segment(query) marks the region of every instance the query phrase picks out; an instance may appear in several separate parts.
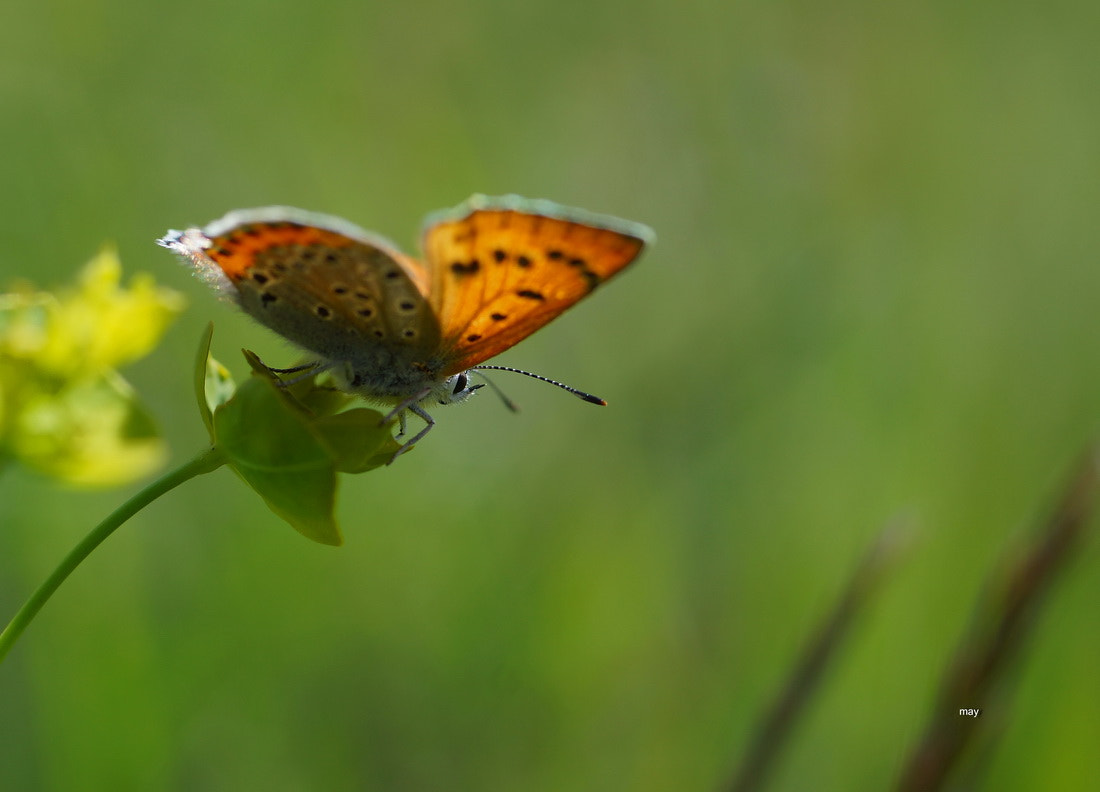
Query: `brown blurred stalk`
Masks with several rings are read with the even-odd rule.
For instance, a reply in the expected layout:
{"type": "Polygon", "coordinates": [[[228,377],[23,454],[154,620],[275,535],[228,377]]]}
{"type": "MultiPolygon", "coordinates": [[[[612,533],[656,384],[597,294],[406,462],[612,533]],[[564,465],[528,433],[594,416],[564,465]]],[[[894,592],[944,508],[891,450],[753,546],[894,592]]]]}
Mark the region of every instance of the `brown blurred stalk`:
{"type": "Polygon", "coordinates": [[[907,546],[910,532],[907,521],[893,520],[880,532],[853,573],[843,594],[832,611],[818,628],[802,653],[784,688],[754,733],[754,737],[739,768],[723,789],[729,792],[747,792],[760,789],[781,750],[788,741],[791,733],[820,685],[829,662],[844,643],[855,617],[868,603],[884,573],[897,558],[901,549],[907,546]]]}
{"type": "Polygon", "coordinates": [[[932,716],[921,741],[912,754],[899,780],[897,788],[900,792],[924,792],[941,789],[957,761],[982,727],[982,719],[959,715],[960,708],[985,708],[996,681],[1007,669],[1026,638],[1045,595],[1069,561],[1092,512],[1100,480],[1100,447],[1094,447],[1069,478],[1062,494],[1031,547],[996,575],[988,589],[992,594],[978,609],[969,632],[964,636],[942,680],[932,716]]]}

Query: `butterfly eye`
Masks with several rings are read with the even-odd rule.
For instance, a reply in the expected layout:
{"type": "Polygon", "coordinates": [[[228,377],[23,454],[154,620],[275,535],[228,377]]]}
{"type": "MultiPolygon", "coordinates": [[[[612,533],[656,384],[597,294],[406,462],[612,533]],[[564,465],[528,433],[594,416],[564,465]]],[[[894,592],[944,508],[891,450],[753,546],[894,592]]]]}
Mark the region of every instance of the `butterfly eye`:
{"type": "Polygon", "coordinates": [[[466,390],[468,382],[468,378],[465,373],[461,373],[455,376],[455,383],[452,395],[457,395],[466,390]]]}

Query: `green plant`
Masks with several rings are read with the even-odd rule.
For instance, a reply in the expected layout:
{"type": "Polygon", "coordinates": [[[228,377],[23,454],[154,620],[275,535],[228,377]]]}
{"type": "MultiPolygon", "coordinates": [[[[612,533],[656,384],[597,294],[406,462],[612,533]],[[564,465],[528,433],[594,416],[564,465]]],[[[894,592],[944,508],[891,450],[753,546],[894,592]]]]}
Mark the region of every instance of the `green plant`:
{"type": "Polygon", "coordinates": [[[211,442],[208,448],[146,486],[104,519],[74,548],[22,606],[0,636],[1,661],[44,604],[79,564],[124,522],[153,501],[192,478],[228,466],[281,517],[310,540],[337,546],[343,542],[333,514],[338,473],[361,473],[387,464],[399,448],[378,411],[358,407],[346,410],[353,398],[308,378],[286,385],[251,352],[244,353],[252,368],[251,376],[238,387],[234,385],[226,368],[209,356],[213,327],[209,325],[202,339],[193,373],[197,405],[211,442]]]}

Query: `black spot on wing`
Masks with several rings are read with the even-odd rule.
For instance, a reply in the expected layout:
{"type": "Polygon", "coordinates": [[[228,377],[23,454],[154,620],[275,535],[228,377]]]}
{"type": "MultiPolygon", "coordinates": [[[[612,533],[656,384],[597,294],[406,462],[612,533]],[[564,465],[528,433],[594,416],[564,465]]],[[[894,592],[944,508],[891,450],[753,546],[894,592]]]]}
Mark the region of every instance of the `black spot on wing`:
{"type": "Polygon", "coordinates": [[[453,262],[450,266],[451,271],[457,276],[461,277],[467,275],[475,274],[480,268],[480,262],[475,258],[468,262],[453,262]]]}

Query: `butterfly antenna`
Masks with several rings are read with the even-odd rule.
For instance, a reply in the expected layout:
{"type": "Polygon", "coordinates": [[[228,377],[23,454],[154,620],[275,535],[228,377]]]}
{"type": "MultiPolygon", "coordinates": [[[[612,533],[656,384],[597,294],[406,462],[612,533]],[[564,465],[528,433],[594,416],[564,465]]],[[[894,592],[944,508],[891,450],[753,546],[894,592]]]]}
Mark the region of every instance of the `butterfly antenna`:
{"type": "Polygon", "coordinates": [[[513,412],[519,412],[519,406],[513,401],[486,375],[480,371],[475,371],[491,388],[498,396],[509,410],[513,412]]]}
{"type": "Polygon", "coordinates": [[[494,365],[486,365],[476,367],[472,370],[478,371],[486,369],[491,370],[505,371],[524,375],[555,386],[569,392],[587,402],[599,405],[606,406],[606,401],[598,397],[562,383],[537,374],[511,367],[494,365]]]}

